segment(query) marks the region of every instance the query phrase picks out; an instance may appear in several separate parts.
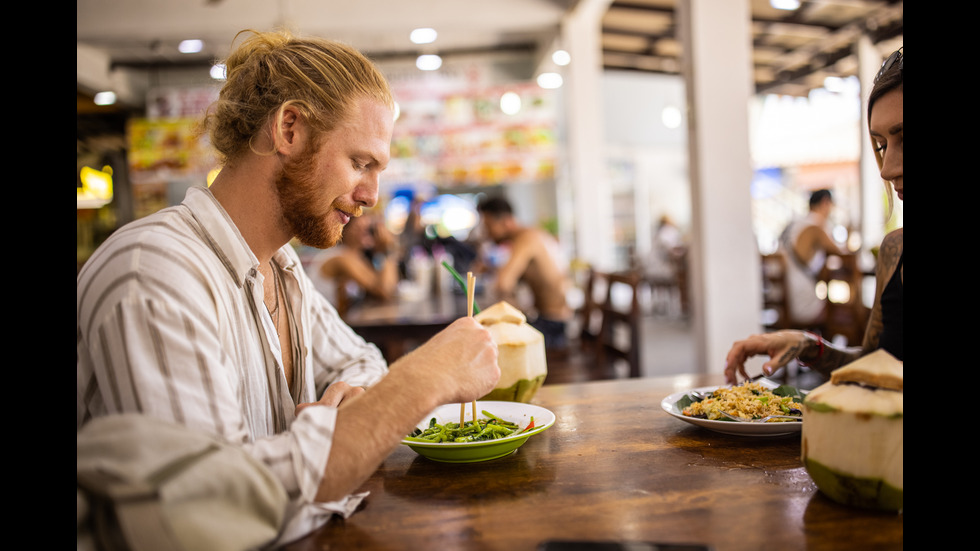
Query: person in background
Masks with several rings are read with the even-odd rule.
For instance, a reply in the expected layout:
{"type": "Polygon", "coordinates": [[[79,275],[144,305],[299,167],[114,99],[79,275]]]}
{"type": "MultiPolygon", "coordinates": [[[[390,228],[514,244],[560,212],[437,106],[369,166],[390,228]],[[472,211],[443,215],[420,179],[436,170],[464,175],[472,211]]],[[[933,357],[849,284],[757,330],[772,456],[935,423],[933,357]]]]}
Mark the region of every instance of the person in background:
{"type": "Polygon", "coordinates": [[[85,264],[77,278],[77,427],[96,417],[124,413],[144,414],[216,435],[239,445],[271,470],[292,500],[281,539],[296,538],[325,523],[333,514],[352,515],[364,494],[353,494],[424,416],[441,404],[474,401],[493,389],[500,375],[496,347],[488,331],[472,318],[462,317],[413,352],[387,367],[378,349],[353,332],[311,282],[290,242],[295,237],[306,246],[325,248],[336,245],[346,224],[377,203],[379,176],[389,162],[394,116],[392,92],[382,73],[359,52],[338,42],[276,33],[250,33],[227,58],[227,79],[203,123],[224,164],[212,185],[189,188],[183,202],[118,229],[85,264]]]}
{"type": "Polygon", "coordinates": [[[399,256],[395,239],[375,213],[369,213],[353,219],[344,227],[342,242],[338,246],[327,249],[317,255],[311,265],[311,278],[316,286],[343,315],[351,303],[364,296],[388,301],[396,295],[399,278],[399,256]]]}
{"type": "Polygon", "coordinates": [[[788,293],[787,301],[790,319],[804,328],[817,325],[824,315],[825,301],[816,295],[817,278],[829,255],[846,254],[830,235],[827,228],[829,217],[834,206],[831,191],[824,189],[813,191],[810,197],[808,214],[803,218],[790,223],[780,237],[779,251],[786,259],[786,282],[788,293]]]}
{"type": "Polygon", "coordinates": [[[498,298],[518,306],[515,294],[519,281],[527,284],[533,296],[534,304],[534,314],[529,316],[529,323],[544,334],[546,347],[561,347],[567,343],[566,326],[572,312],[565,299],[568,281],[556,239],[543,229],[522,226],[516,219],[511,204],[503,197],[491,197],[483,199],[477,206],[486,235],[494,244],[507,247],[508,255],[495,270],[492,293],[498,298]]]}
{"type": "MultiPolygon", "coordinates": [[[[873,350],[883,349],[903,362],[903,312],[904,264],[903,227],[886,234],[880,247],[876,272],[876,292],[863,343],[860,347],[839,348],[811,333],[789,330],[751,336],[734,344],[726,356],[725,379],[734,384],[740,376],[747,377],[744,363],[750,357],[757,355],[768,355],[770,359],[762,365],[763,374],[770,375],[794,359],[825,375],[873,350]]],[[[874,151],[886,189],[891,186],[900,201],[904,199],[903,164],[903,47],[886,58],[875,80],[868,101],[868,125],[874,151]]]]}
{"type": "Polygon", "coordinates": [[[677,269],[676,264],[683,255],[685,248],[684,239],[680,230],[668,214],[663,214],[660,218],[653,236],[653,249],[645,270],[647,277],[672,278],[676,276],[677,269]]]}

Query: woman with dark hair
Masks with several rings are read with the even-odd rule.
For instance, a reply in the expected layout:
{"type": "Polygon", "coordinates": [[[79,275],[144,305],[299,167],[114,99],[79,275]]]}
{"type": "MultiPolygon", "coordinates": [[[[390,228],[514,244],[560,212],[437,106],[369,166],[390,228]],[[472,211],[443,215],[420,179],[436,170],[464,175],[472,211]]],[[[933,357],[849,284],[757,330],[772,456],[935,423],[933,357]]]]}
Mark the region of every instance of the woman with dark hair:
{"type": "MultiPolygon", "coordinates": [[[[763,364],[763,374],[770,375],[794,359],[821,373],[826,374],[866,354],[882,348],[903,361],[903,228],[887,234],[880,247],[876,272],[876,294],[862,345],[858,347],[839,348],[811,333],[791,330],[755,335],[735,343],[727,355],[725,373],[728,382],[737,383],[738,376],[747,377],[744,363],[749,357],[765,354],[771,358],[763,364]]],[[[899,48],[886,59],[875,79],[868,103],[868,124],[873,148],[886,189],[893,188],[899,200],[903,199],[903,48],[899,48]]],[[[889,192],[889,212],[892,206],[889,192]]]]}

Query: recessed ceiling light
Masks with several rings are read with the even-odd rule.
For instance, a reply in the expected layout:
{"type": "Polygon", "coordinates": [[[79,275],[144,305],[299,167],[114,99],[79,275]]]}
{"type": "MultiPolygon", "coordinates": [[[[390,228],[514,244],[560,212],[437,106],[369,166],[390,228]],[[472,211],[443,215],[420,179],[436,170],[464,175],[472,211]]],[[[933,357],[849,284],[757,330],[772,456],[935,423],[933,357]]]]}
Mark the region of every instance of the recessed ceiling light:
{"type": "Polygon", "coordinates": [[[93,99],[94,103],[101,106],[106,105],[113,105],[116,101],[116,94],[111,91],[104,91],[96,93],[93,99]]]}
{"type": "Polygon", "coordinates": [[[552,55],[553,62],[560,66],[564,66],[569,64],[570,60],[570,56],[568,52],[564,50],[556,50],[552,55]]]}
{"type": "Polygon", "coordinates": [[[201,40],[193,39],[188,39],[180,42],[178,49],[181,53],[189,54],[190,53],[196,53],[200,52],[203,48],[203,43],[201,40]]]}
{"type": "Polygon", "coordinates": [[[419,69],[428,71],[440,69],[443,60],[437,55],[427,54],[425,55],[421,55],[417,58],[416,65],[419,69]]]}
{"type": "Polygon", "coordinates": [[[797,10],[800,6],[800,0],[770,0],[770,4],[773,8],[783,10],[797,10]]]}
{"type": "Polygon", "coordinates": [[[434,42],[437,37],[437,32],[431,28],[419,28],[412,31],[410,35],[410,40],[416,44],[426,44],[434,42]]]}
{"type": "Polygon", "coordinates": [[[550,89],[556,89],[562,86],[563,81],[561,75],[557,73],[542,73],[537,78],[537,83],[541,88],[550,89]]]}

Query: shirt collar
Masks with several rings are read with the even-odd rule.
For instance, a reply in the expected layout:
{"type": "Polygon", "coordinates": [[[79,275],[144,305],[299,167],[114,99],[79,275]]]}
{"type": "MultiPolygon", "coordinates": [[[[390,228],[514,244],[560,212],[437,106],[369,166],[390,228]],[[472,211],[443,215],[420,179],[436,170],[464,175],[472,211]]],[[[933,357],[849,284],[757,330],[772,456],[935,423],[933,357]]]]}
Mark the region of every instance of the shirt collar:
{"type": "Polygon", "coordinates": [[[258,260],[228,214],[213,195],[208,188],[195,186],[188,189],[183,204],[191,213],[201,226],[205,238],[225,265],[239,286],[258,269],[258,260]]]}

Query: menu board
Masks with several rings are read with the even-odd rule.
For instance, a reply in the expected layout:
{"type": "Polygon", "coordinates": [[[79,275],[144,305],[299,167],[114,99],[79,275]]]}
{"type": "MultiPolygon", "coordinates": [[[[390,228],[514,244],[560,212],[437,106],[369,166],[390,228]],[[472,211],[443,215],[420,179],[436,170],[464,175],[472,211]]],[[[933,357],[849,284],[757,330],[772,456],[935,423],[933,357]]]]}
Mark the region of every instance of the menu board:
{"type": "Polygon", "coordinates": [[[188,186],[206,184],[208,172],[214,168],[215,161],[206,137],[199,136],[195,130],[199,118],[168,118],[164,119],[130,119],[127,126],[127,138],[130,178],[132,185],[135,217],[141,217],[181,201],[188,186]]]}
{"type": "Polygon", "coordinates": [[[392,160],[384,179],[400,186],[432,185],[444,189],[490,185],[552,181],[557,161],[556,110],[554,93],[530,82],[462,90],[456,89],[443,92],[394,87],[400,116],[396,122],[392,145],[392,160]],[[501,98],[508,93],[520,100],[520,108],[512,114],[505,113],[500,106],[501,98]]]}

